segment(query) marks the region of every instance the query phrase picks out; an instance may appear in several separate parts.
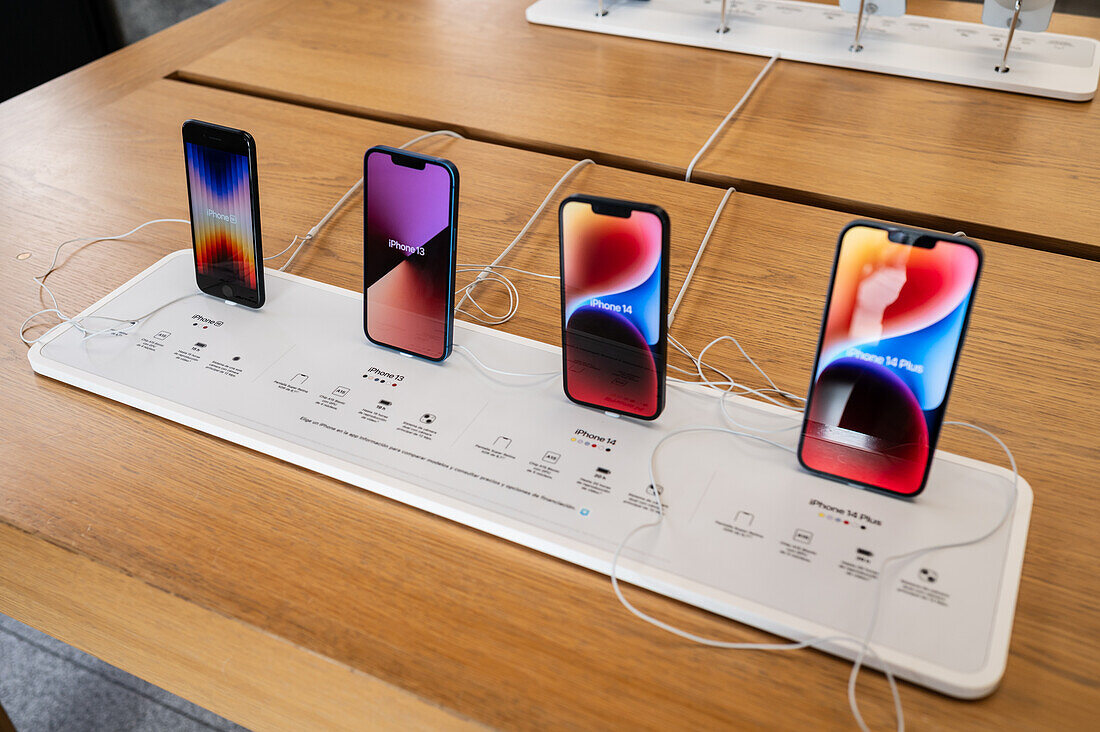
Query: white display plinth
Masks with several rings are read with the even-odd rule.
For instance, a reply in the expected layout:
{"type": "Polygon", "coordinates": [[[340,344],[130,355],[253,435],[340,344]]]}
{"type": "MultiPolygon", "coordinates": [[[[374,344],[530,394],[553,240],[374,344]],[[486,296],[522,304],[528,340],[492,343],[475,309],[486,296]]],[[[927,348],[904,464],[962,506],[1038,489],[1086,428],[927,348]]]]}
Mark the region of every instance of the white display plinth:
{"type": "MultiPolygon", "coordinates": [[[[731,0],[727,16],[728,33],[719,33],[721,3],[716,0],[624,0],[605,2],[606,16],[597,15],[597,0],[540,0],[526,9],[527,21],[534,23],[765,56],[779,53],[783,59],[1077,101],[1092,100],[1100,77],[1100,43],[1095,39],[1049,33],[1016,32],[1008,59],[1009,73],[998,72],[1008,31],[980,24],[918,16],[883,17],[867,16],[861,38],[862,51],[852,52],[857,17],[833,5],[783,0],[731,0]]],[[[975,21],[981,16],[981,6],[974,6],[975,21]]]]}
{"type": "MultiPolygon", "coordinates": [[[[163,309],[124,335],[85,338],[73,327],[60,328],[28,353],[34,371],[605,574],[615,547],[628,530],[654,517],[656,508],[648,477],[648,460],[655,442],[675,427],[721,424],[714,393],[695,386],[669,386],[666,412],[654,423],[612,417],[567,401],[557,376],[533,378],[493,377],[459,351],[439,365],[373,346],[362,335],[362,294],[268,270],[266,304],[260,311],[234,306],[197,292],[189,249],[166,257],[85,312],[131,318],[191,291],[196,293],[163,309]]],[[[895,499],[813,476],[799,468],[793,454],[749,439],[707,432],[677,438],[662,449],[656,470],[668,516],[662,527],[640,534],[624,554],[620,575],[630,582],[789,638],[864,634],[882,557],[922,547],[975,537],[993,527],[1011,494],[1007,470],[939,452],[926,490],[915,502],[895,499]]],[[[933,554],[887,573],[874,647],[901,677],[959,697],[978,697],[994,689],[1004,671],[1032,501],[1031,488],[1021,479],[1014,514],[995,536],[978,545],[933,554]]],[[[494,368],[529,373],[559,371],[560,349],[460,322],[454,340],[494,368]]],[[[729,405],[739,419],[772,428],[799,421],[796,413],[735,397],[729,405]]],[[[853,647],[832,644],[824,650],[851,658],[853,647]]],[[[796,430],[779,439],[794,445],[796,430]]]]}

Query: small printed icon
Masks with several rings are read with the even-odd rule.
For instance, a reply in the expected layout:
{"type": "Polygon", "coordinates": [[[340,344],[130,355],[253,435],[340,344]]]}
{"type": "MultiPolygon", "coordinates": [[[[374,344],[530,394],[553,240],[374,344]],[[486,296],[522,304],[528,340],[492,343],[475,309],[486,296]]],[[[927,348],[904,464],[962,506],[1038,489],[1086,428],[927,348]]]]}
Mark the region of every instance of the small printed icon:
{"type": "Polygon", "coordinates": [[[435,414],[426,413],[420,416],[419,421],[424,424],[432,424],[437,418],[435,414]]]}
{"type": "Polygon", "coordinates": [[[207,344],[206,344],[202,342],[197,342],[192,346],[192,350],[198,351],[202,349],[207,347],[207,344]]]}
{"type": "Polygon", "coordinates": [[[605,477],[609,476],[612,472],[608,469],[603,467],[596,467],[596,474],[601,477],[605,477]]]}
{"type": "Polygon", "coordinates": [[[511,445],[512,439],[505,436],[498,436],[493,443],[493,447],[499,449],[506,449],[511,445]]]}
{"type": "Polygon", "coordinates": [[[547,451],[542,458],[543,461],[552,464],[556,464],[559,460],[561,456],[560,454],[552,451],[547,451]]]}
{"type": "Polygon", "coordinates": [[[583,516],[587,516],[590,514],[590,510],[587,508],[581,508],[579,513],[583,516]]]}
{"type": "Polygon", "coordinates": [[[171,332],[162,330],[154,335],[154,338],[160,340],[166,340],[171,334],[171,332]]]}
{"type": "Polygon", "coordinates": [[[347,396],[350,390],[348,387],[342,386],[337,386],[332,392],[332,396],[343,397],[347,396]]]}
{"type": "Polygon", "coordinates": [[[735,516],[734,523],[736,525],[744,527],[749,527],[753,524],[754,518],[754,514],[744,511],[738,511],[735,516]]]}
{"type": "Polygon", "coordinates": [[[805,544],[810,544],[812,541],[813,533],[809,531],[801,529],[797,529],[794,533],[793,538],[794,541],[805,544]]]}
{"type": "Polygon", "coordinates": [[[293,384],[301,384],[306,382],[309,377],[305,374],[299,373],[291,378],[290,383],[293,384]]]}
{"type": "Polygon", "coordinates": [[[864,548],[856,548],[856,560],[869,563],[874,555],[872,551],[864,548]]]}
{"type": "Polygon", "coordinates": [[[654,488],[654,484],[650,484],[646,486],[646,491],[648,495],[654,495],[658,494],[663,495],[663,487],[659,484],[656,485],[656,491],[654,488]]]}
{"type": "Polygon", "coordinates": [[[380,399],[376,405],[376,409],[383,411],[388,407],[392,405],[391,401],[384,399],[380,399]]]}
{"type": "Polygon", "coordinates": [[[929,584],[933,584],[937,582],[938,578],[938,573],[932,569],[926,568],[921,568],[918,573],[921,580],[929,584]]]}

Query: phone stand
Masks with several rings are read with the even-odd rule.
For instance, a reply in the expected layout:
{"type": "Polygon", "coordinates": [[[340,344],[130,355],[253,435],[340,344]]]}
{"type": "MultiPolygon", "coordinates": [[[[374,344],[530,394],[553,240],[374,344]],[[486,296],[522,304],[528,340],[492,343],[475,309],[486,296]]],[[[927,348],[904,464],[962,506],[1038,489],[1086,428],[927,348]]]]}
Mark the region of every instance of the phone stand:
{"type": "Polygon", "coordinates": [[[1091,38],[1014,30],[987,27],[981,24],[919,16],[884,17],[876,14],[843,12],[838,6],[789,0],[726,0],[720,7],[697,0],[625,0],[606,4],[604,15],[597,14],[595,0],[540,0],[526,9],[528,22],[763,56],[779,53],[782,59],[1077,101],[1088,101],[1095,95],[1100,74],[1100,42],[1091,38]],[[1010,35],[1017,38],[1011,65],[1005,66],[1010,35]]]}
{"type": "MultiPolygon", "coordinates": [[[[72,326],[60,328],[30,349],[29,361],[36,372],[605,574],[615,549],[629,530],[654,518],[658,496],[667,508],[663,526],[638,534],[619,562],[624,580],[788,638],[865,634],[876,591],[882,594],[880,618],[872,645],[898,676],[954,696],[974,698],[995,689],[1005,667],[1032,501],[1032,490],[1021,477],[1012,516],[996,534],[980,544],[930,554],[880,575],[882,558],[918,548],[977,537],[993,527],[1011,495],[1009,471],[973,460],[938,452],[925,492],[915,501],[898,500],[820,478],[799,469],[792,453],[752,440],[716,433],[695,433],[672,438],[658,454],[656,488],[649,483],[649,458],[657,441],[684,425],[722,425],[714,393],[697,386],[669,385],[665,412],[655,423],[614,417],[570,403],[561,391],[559,348],[460,322],[455,329],[456,354],[440,364],[412,358],[370,344],[362,334],[362,294],[267,269],[267,302],[261,310],[234,307],[196,292],[190,249],[169,255],[83,313],[127,318],[194,291],[121,335],[85,338],[72,326]],[[493,376],[457,348],[500,370],[534,374],[530,377],[493,376]]],[[[728,402],[737,419],[770,429],[799,422],[795,412],[733,397],[728,402]]],[[[838,642],[822,649],[850,659],[856,647],[838,642]]]]}

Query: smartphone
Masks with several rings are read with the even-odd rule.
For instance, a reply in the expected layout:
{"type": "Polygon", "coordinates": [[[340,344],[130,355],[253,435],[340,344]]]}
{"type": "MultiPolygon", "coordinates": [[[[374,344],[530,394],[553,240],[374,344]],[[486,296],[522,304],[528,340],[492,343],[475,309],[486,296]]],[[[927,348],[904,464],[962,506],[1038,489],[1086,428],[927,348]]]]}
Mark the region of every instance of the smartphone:
{"type": "Polygon", "coordinates": [[[370,342],[429,360],[442,361],[451,354],[454,318],[453,309],[457,239],[458,169],[450,161],[378,145],[365,152],[364,163],[364,331],[370,342]]]}
{"type": "Polygon", "coordinates": [[[583,195],[571,195],[559,207],[563,380],[566,397],[579,404],[647,420],[657,419],[664,407],[667,337],[669,218],[659,206],[583,195]]]}
{"type": "Polygon", "coordinates": [[[846,226],[839,238],[797,455],[802,465],[813,472],[894,495],[915,496],[923,490],[934,453],[982,265],[982,252],[976,243],[964,238],[868,221],[855,221],[846,226]]]}
{"type": "Polygon", "coordinates": [[[197,286],[205,293],[252,308],[260,308],[265,301],[255,142],[248,132],[189,119],[182,125],[197,286]]]}

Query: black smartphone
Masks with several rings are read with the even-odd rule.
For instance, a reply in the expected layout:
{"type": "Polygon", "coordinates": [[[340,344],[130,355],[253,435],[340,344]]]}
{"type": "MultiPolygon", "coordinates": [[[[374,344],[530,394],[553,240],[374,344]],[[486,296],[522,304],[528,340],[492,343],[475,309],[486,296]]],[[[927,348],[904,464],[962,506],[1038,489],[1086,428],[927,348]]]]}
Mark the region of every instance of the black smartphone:
{"type": "Polygon", "coordinates": [[[855,221],[846,226],[839,238],[797,454],[802,465],[813,472],[897,496],[915,496],[923,490],[938,439],[983,260],[979,246],[968,239],[911,228],[868,221],[855,221]]]}
{"type": "Polygon", "coordinates": [[[248,132],[190,119],[182,125],[197,284],[204,293],[253,308],[261,308],[265,299],[255,142],[248,132]]]}
{"type": "Polygon", "coordinates": [[[364,332],[371,342],[433,361],[442,361],[451,354],[454,316],[453,309],[457,240],[458,170],[450,161],[378,145],[368,150],[364,158],[364,332]]]}
{"type": "Polygon", "coordinates": [[[657,419],[664,407],[667,339],[669,217],[659,206],[574,194],[563,201],[559,209],[563,379],[566,396],[576,403],[647,420],[657,419]]]}

